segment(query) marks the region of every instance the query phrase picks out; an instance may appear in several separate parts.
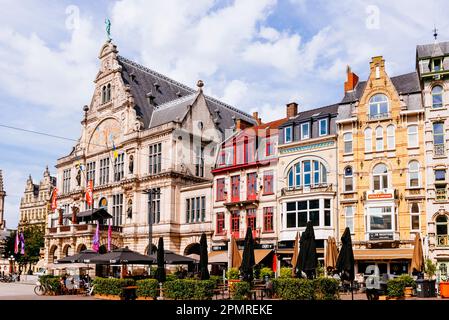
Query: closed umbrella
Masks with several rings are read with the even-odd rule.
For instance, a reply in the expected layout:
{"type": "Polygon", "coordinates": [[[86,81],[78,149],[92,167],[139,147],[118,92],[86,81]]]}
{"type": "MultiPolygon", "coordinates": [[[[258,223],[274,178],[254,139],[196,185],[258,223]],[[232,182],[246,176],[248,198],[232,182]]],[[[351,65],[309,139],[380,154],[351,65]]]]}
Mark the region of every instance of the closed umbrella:
{"type": "Polygon", "coordinates": [[[231,246],[232,250],[231,254],[231,267],[234,268],[239,268],[240,264],[241,266],[242,258],[238,249],[237,243],[234,237],[231,237],[231,246]]]}
{"type": "Polygon", "coordinates": [[[335,238],[329,236],[328,238],[326,250],[325,260],[325,264],[327,272],[329,273],[335,269],[336,267],[337,260],[338,256],[338,250],[336,244],[335,238]]]}
{"type": "Polygon", "coordinates": [[[413,255],[411,265],[412,272],[416,272],[420,273],[423,271],[424,267],[424,260],[423,249],[420,235],[418,232],[415,237],[413,255]]]}
{"type": "Polygon", "coordinates": [[[340,252],[338,256],[336,268],[338,273],[340,273],[341,280],[346,280],[351,282],[351,286],[352,300],[353,298],[353,290],[354,270],[354,266],[355,262],[353,253],[352,242],[351,237],[350,230],[347,226],[341,238],[342,246],[340,252]]]}
{"type": "Polygon", "coordinates": [[[165,265],[164,248],[163,238],[161,236],[159,239],[157,251],[157,269],[155,274],[155,278],[161,283],[166,281],[165,265]]]}
{"type": "Polygon", "coordinates": [[[292,260],[291,259],[292,267],[292,275],[296,277],[297,271],[298,254],[299,248],[299,240],[300,236],[298,231],[295,238],[293,253],[292,260]]]}
{"type": "Polygon", "coordinates": [[[247,230],[244,243],[244,249],[242,258],[242,262],[240,268],[240,272],[243,277],[243,280],[248,282],[252,281],[253,277],[253,268],[255,264],[254,247],[254,242],[253,240],[251,227],[248,227],[247,230]]]}
{"type": "Polygon", "coordinates": [[[202,233],[200,241],[200,261],[199,265],[200,273],[200,279],[203,280],[208,280],[210,277],[208,269],[208,260],[207,243],[206,234],[202,233]]]}
{"type": "Polygon", "coordinates": [[[314,277],[318,263],[316,248],[315,237],[312,222],[308,220],[307,224],[306,229],[301,236],[300,241],[300,247],[297,266],[298,274],[301,275],[303,271],[308,276],[306,277],[310,279],[314,277]]]}

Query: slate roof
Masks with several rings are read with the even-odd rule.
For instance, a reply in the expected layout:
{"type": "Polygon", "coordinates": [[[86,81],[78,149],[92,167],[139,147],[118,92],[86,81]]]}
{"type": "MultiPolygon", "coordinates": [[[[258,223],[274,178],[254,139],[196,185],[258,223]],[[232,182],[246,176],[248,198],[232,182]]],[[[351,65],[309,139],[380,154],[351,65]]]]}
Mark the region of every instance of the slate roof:
{"type": "Polygon", "coordinates": [[[151,128],[173,121],[179,120],[183,120],[187,113],[190,107],[197,97],[196,93],[190,94],[184,97],[179,98],[157,107],[155,107],[152,116],[149,126],[151,128]]]}
{"type": "Polygon", "coordinates": [[[319,118],[322,116],[331,114],[334,115],[338,115],[339,103],[312,109],[301,112],[299,112],[297,116],[283,123],[282,126],[283,127],[290,125],[293,123],[299,123],[307,120],[311,118],[319,118]]]}
{"type": "Polygon", "coordinates": [[[449,42],[438,42],[440,43],[436,43],[421,45],[417,45],[416,50],[418,59],[420,59],[432,57],[437,57],[449,54],[449,42]]]}
{"type": "MultiPolygon", "coordinates": [[[[197,91],[168,77],[143,66],[121,56],[117,57],[119,63],[122,67],[122,76],[124,83],[130,86],[131,93],[134,98],[137,115],[141,117],[145,128],[149,128],[150,122],[152,127],[157,123],[174,121],[178,115],[174,116],[174,111],[169,115],[164,118],[158,115],[156,120],[152,121],[152,116],[156,106],[164,105],[171,101],[195,94],[197,91]],[[148,104],[147,94],[151,93],[152,98],[152,105],[148,104]]],[[[207,105],[220,130],[224,132],[225,129],[230,128],[234,125],[234,121],[233,117],[242,119],[251,123],[255,123],[255,120],[248,114],[240,110],[209,96],[205,96],[207,105]]]]}
{"type": "MultiPolygon", "coordinates": [[[[390,78],[398,93],[401,94],[409,94],[419,92],[421,92],[421,89],[418,74],[416,71],[409,73],[396,76],[390,78]]],[[[362,81],[357,84],[355,89],[351,91],[345,93],[344,97],[340,103],[343,104],[353,102],[360,99],[363,93],[366,86],[367,81],[362,81]]]]}

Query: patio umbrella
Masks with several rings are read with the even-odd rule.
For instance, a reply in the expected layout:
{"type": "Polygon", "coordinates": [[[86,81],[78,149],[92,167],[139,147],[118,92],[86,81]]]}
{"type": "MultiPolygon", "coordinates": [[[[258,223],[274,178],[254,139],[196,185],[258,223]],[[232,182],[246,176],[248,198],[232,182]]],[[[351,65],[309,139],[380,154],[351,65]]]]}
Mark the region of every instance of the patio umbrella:
{"type": "MultiPolygon", "coordinates": [[[[187,264],[193,264],[193,263],[197,262],[197,260],[193,258],[190,257],[177,254],[169,250],[164,250],[164,259],[163,257],[164,264],[178,265],[187,264]]],[[[156,256],[154,255],[149,256],[157,263],[159,253],[157,253],[156,256]]]]}
{"type": "Polygon", "coordinates": [[[415,237],[414,248],[412,260],[411,265],[412,272],[416,272],[420,273],[423,271],[424,265],[424,260],[422,244],[420,235],[418,232],[415,237]]]}
{"type": "Polygon", "coordinates": [[[165,282],[166,280],[165,266],[164,253],[164,246],[163,239],[161,236],[159,239],[157,251],[157,269],[155,274],[155,278],[160,282],[165,282]]]}
{"type": "Polygon", "coordinates": [[[325,259],[325,264],[327,272],[330,272],[336,268],[336,264],[338,256],[338,252],[336,242],[334,237],[328,237],[325,259]]]}
{"type": "Polygon", "coordinates": [[[240,268],[240,272],[243,276],[243,280],[248,282],[252,281],[253,277],[253,268],[255,264],[254,247],[254,242],[253,240],[251,227],[248,227],[247,230],[246,236],[244,242],[244,249],[242,258],[242,262],[240,268]]]}
{"type": "Polygon", "coordinates": [[[231,267],[234,268],[239,268],[240,264],[241,266],[242,258],[238,249],[237,243],[234,237],[231,237],[231,246],[232,250],[231,263],[231,267]]]}
{"type": "Polygon", "coordinates": [[[131,250],[127,247],[124,248],[116,249],[110,252],[104,254],[100,254],[96,256],[84,261],[97,264],[151,264],[155,261],[150,257],[131,250]]]}
{"type": "Polygon", "coordinates": [[[76,254],[62,258],[62,259],[57,260],[57,263],[81,263],[91,261],[89,260],[95,257],[100,255],[99,254],[93,250],[87,249],[76,254]]]}
{"type": "Polygon", "coordinates": [[[341,238],[342,246],[340,252],[338,256],[336,267],[337,271],[342,276],[340,276],[342,280],[346,280],[351,282],[351,288],[352,300],[353,298],[353,285],[352,285],[354,278],[354,265],[355,263],[354,258],[350,230],[347,226],[341,238]]]}
{"type": "Polygon", "coordinates": [[[298,274],[305,272],[308,278],[310,279],[314,277],[318,262],[316,250],[316,246],[314,232],[312,222],[308,220],[307,225],[305,230],[301,236],[300,241],[300,247],[297,266],[298,274]]]}
{"type": "Polygon", "coordinates": [[[200,273],[200,279],[203,280],[208,280],[210,277],[208,269],[208,260],[207,243],[206,234],[202,233],[200,241],[200,261],[199,265],[200,273]]]}
{"type": "Polygon", "coordinates": [[[297,270],[298,255],[299,249],[299,240],[300,236],[298,231],[295,238],[293,253],[293,254],[291,262],[292,266],[292,276],[296,276],[297,270]]]}

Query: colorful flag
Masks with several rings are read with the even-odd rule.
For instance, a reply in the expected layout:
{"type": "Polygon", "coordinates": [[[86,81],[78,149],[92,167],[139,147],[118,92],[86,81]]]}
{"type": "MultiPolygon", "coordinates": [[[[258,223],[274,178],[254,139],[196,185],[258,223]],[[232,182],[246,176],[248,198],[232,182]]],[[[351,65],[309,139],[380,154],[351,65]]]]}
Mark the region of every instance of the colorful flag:
{"type": "Polygon", "coordinates": [[[88,205],[91,206],[92,206],[93,202],[93,181],[91,180],[89,180],[85,195],[85,199],[88,205]]]}
{"type": "Polygon", "coordinates": [[[20,238],[19,238],[21,246],[21,252],[20,252],[23,256],[25,253],[25,244],[24,235],[22,231],[20,234],[20,238]]]}
{"type": "Polygon", "coordinates": [[[272,268],[273,272],[275,272],[276,274],[277,268],[277,257],[275,253],[273,256],[272,264],[272,268]]]}
{"type": "Polygon", "coordinates": [[[118,157],[118,153],[115,146],[114,142],[112,140],[112,147],[114,160],[118,157]]]}
{"type": "Polygon", "coordinates": [[[95,234],[93,240],[92,249],[97,252],[99,252],[100,243],[99,230],[99,223],[97,220],[97,225],[95,234]]]}
{"type": "Polygon", "coordinates": [[[51,211],[54,212],[57,208],[57,194],[58,190],[56,187],[53,191],[51,201],[51,211]]]}
{"type": "Polygon", "coordinates": [[[108,241],[107,246],[108,246],[107,248],[108,252],[111,251],[111,246],[112,230],[111,224],[109,221],[108,232],[108,241]]]}
{"type": "Polygon", "coordinates": [[[19,233],[17,230],[16,235],[14,247],[14,253],[17,254],[18,254],[19,250],[19,233]]]}

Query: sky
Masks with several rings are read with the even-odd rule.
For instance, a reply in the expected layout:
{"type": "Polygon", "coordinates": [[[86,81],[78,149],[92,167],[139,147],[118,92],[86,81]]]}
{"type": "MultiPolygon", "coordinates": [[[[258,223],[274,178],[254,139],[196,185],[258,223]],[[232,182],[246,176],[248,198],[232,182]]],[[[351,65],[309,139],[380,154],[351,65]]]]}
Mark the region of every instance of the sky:
{"type": "Polygon", "coordinates": [[[0,11],[0,168],[3,172],[6,193],[5,214],[7,228],[15,228],[18,222],[20,200],[29,174],[38,184],[47,165],[54,176],[56,160],[68,154],[81,133],[82,106],[90,103],[93,91],[93,81],[98,70],[98,53],[106,38],[104,18],[111,20],[111,37],[122,55],[194,88],[198,79],[204,80],[206,93],[250,113],[258,111],[264,122],[284,117],[286,104],[295,100],[299,105],[299,111],[335,103],[342,98],[347,64],[363,81],[367,76],[371,57],[381,55],[385,58],[387,73],[392,76],[413,71],[415,67],[415,52],[417,44],[433,43],[433,27],[438,28],[438,41],[449,40],[447,15],[449,5],[447,1],[413,1],[409,0],[383,1],[361,1],[345,0],[333,1],[281,0],[197,0],[193,1],[175,0],[66,1],[36,0],[0,0],[0,7],[9,9],[0,11]],[[67,140],[12,130],[1,125],[23,128],[68,138],[67,140]]]}

